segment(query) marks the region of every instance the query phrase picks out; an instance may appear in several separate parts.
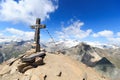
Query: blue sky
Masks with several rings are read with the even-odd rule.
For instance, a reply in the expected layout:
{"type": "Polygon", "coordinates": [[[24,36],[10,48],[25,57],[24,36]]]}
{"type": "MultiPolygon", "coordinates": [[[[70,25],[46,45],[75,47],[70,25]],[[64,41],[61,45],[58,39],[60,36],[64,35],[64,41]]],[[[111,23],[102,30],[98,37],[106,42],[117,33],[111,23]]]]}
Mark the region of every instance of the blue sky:
{"type": "MultiPolygon", "coordinates": [[[[30,39],[32,38],[34,34],[33,30],[29,27],[30,25],[35,23],[35,19],[36,17],[40,17],[42,20],[42,24],[46,24],[47,26],[47,28],[53,37],[57,40],[62,40],[67,39],[71,40],[88,41],[96,42],[109,43],[120,43],[120,0],[30,0],[9,0],[3,1],[5,0],[0,0],[1,1],[0,6],[0,41],[6,41],[14,39],[23,39],[25,40],[30,39]]],[[[41,30],[41,39],[45,41],[45,40],[48,41],[50,37],[49,36],[45,30],[43,30],[45,29],[41,30]]]]}

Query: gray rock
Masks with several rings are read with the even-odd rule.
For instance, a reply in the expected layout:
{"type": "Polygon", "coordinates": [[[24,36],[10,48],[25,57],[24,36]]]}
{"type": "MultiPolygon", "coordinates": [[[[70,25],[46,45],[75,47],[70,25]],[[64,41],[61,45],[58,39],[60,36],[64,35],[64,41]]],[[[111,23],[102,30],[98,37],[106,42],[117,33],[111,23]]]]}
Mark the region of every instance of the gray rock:
{"type": "Polygon", "coordinates": [[[1,52],[0,55],[0,62],[1,64],[4,60],[4,58],[1,52]]]}

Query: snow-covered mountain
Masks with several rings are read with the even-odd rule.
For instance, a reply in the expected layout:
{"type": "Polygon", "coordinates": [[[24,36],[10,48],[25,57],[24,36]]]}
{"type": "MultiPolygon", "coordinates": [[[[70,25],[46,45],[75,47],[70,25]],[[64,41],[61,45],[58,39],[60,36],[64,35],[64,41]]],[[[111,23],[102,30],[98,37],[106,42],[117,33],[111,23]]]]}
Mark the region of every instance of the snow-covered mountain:
{"type": "Polygon", "coordinates": [[[80,42],[76,40],[63,40],[56,42],[56,45],[61,45],[62,44],[66,47],[68,48],[78,45],[80,42]]]}
{"type": "Polygon", "coordinates": [[[92,46],[93,47],[95,47],[103,49],[110,49],[108,48],[116,49],[120,47],[114,44],[106,44],[108,43],[104,44],[106,43],[94,42],[90,42],[86,41],[88,42],[84,42],[92,46]]]}
{"type": "Polygon", "coordinates": [[[54,42],[56,43],[52,42],[49,42],[44,44],[43,42],[43,44],[47,46],[47,48],[46,48],[49,52],[56,51],[66,49],[68,49],[77,45],[81,43],[84,43],[90,45],[90,46],[102,49],[116,49],[120,47],[113,44],[107,44],[96,42],[89,42],[87,41],[83,42],[76,40],[61,40],[59,41],[54,42]],[[51,50],[52,51],[50,51],[50,50],[51,50]]]}
{"type": "MultiPolygon", "coordinates": [[[[90,45],[90,46],[99,48],[104,49],[110,49],[108,48],[116,49],[120,47],[114,44],[108,44],[97,42],[84,41],[72,40],[66,39],[68,40],[60,40],[55,42],[55,43],[51,41],[52,42],[45,42],[47,43],[41,42],[41,46],[44,48],[46,46],[50,47],[53,46],[51,47],[55,46],[59,46],[60,47],[61,45],[61,48],[66,48],[64,49],[69,48],[70,48],[75,46],[79,44],[80,43],[85,43],[90,45]]],[[[2,43],[3,44],[7,44],[16,43],[16,44],[20,43],[20,44],[24,42],[25,43],[29,43],[27,42],[33,43],[34,41],[33,40],[29,40],[25,41],[20,39],[16,39],[12,40],[8,39],[0,39],[0,47],[2,43]]]]}

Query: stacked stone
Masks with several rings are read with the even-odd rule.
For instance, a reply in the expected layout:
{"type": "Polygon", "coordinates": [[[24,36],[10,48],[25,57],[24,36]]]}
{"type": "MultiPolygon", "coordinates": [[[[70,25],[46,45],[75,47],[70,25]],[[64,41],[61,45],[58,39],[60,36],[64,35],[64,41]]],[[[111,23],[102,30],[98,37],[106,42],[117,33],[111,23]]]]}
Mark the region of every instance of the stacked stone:
{"type": "Polygon", "coordinates": [[[45,52],[36,52],[38,53],[34,53],[30,55],[26,55],[22,58],[21,59],[22,62],[18,67],[19,72],[22,72],[23,73],[27,70],[31,68],[34,68],[40,65],[43,65],[44,64],[43,60],[46,55],[45,52]]]}

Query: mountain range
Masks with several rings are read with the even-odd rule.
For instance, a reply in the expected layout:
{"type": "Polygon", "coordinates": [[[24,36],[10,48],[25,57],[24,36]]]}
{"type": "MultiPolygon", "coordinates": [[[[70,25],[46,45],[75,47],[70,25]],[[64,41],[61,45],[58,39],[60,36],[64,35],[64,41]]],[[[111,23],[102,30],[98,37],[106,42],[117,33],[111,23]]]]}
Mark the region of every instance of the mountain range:
{"type": "MultiPolygon", "coordinates": [[[[120,50],[119,46],[109,44],[101,44],[86,42],[80,42],[76,40],[74,41],[69,40],[66,40],[62,41],[58,41],[55,43],[51,42],[45,43],[41,43],[41,47],[45,49],[48,52],[53,54],[61,52],[59,53],[61,53],[75,59],[80,62],[81,62],[87,66],[93,68],[98,71],[101,75],[109,77],[113,80],[115,80],[120,79],[120,62],[120,50]]],[[[32,48],[32,45],[33,41],[20,41],[18,42],[13,42],[5,43],[0,45],[0,62],[2,62],[9,59],[13,57],[17,57],[19,55],[24,53],[28,50],[32,48]]]]}

